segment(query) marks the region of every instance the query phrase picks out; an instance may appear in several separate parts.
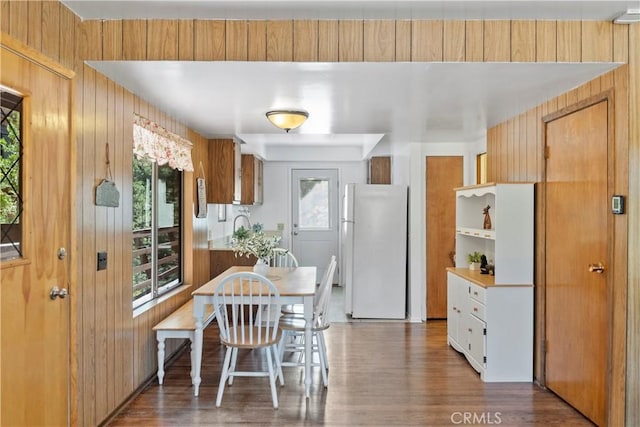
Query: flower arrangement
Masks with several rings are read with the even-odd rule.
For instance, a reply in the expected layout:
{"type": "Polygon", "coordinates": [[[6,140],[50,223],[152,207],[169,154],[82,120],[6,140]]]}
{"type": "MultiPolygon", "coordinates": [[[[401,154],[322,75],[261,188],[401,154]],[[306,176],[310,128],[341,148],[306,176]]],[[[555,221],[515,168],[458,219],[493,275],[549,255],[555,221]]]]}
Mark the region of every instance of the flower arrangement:
{"type": "Polygon", "coordinates": [[[248,256],[253,255],[260,260],[263,260],[266,264],[271,259],[274,248],[278,247],[281,238],[276,236],[269,237],[265,235],[261,224],[257,223],[249,230],[242,226],[235,232],[231,240],[232,248],[236,256],[248,256]]]}

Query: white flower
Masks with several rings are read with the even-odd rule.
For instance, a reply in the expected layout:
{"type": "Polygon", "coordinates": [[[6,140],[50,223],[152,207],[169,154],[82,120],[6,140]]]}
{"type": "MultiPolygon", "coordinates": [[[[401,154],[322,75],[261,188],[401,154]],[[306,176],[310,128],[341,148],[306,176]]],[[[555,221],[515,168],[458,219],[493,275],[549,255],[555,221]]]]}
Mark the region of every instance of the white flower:
{"type": "Polygon", "coordinates": [[[238,255],[248,257],[252,255],[267,262],[271,259],[274,248],[278,247],[281,238],[276,236],[268,237],[261,231],[254,231],[238,236],[234,236],[231,241],[233,251],[238,255]]]}

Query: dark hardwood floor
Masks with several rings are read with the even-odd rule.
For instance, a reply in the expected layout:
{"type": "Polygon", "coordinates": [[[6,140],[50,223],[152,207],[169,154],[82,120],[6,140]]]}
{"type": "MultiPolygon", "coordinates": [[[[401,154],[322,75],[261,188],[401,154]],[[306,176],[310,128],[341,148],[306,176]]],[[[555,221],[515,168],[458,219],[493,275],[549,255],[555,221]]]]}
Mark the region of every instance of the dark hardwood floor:
{"type": "MultiPolygon", "coordinates": [[[[530,383],[483,383],[464,358],[446,345],[446,321],[431,321],[421,324],[387,322],[333,323],[326,333],[330,367],[329,388],[322,387],[319,369],[314,369],[314,383],[310,400],[305,400],[302,368],[284,368],[285,386],[279,388],[279,409],[273,410],[267,378],[236,378],[232,387],[226,387],[221,408],[215,407],[221,361],[224,354],[219,345],[215,321],[205,332],[205,349],[200,397],[194,397],[189,374],[189,354],[185,351],[168,367],[163,386],[154,381],[110,422],[110,426],[196,426],[241,425],[420,426],[485,425],[519,426],[550,425],[592,425],[588,420],[552,393],[530,383]]],[[[239,356],[239,364],[261,363],[260,353],[246,351],[239,356]]]]}

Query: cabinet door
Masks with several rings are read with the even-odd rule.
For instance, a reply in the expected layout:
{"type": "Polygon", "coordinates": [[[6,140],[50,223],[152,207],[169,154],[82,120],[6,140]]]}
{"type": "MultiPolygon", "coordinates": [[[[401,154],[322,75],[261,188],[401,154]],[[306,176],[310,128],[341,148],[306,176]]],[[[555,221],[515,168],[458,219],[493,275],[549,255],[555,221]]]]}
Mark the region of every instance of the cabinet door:
{"type": "Polygon", "coordinates": [[[254,183],[255,177],[255,166],[254,168],[255,159],[253,155],[248,154],[244,154],[241,156],[242,162],[241,191],[241,196],[240,203],[243,205],[249,205],[254,203],[255,199],[255,187],[254,183]]]}
{"type": "Polygon", "coordinates": [[[233,140],[229,139],[213,139],[209,141],[209,162],[211,170],[210,175],[210,185],[207,185],[207,199],[209,203],[230,204],[234,202],[235,180],[235,144],[233,140]]]}
{"type": "Polygon", "coordinates": [[[385,156],[383,157],[372,157],[369,161],[369,175],[370,177],[369,182],[372,184],[391,184],[391,157],[385,156]]]}
{"type": "Polygon", "coordinates": [[[254,162],[254,180],[255,184],[254,197],[254,204],[263,204],[263,161],[255,157],[254,162]]]}
{"type": "Polygon", "coordinates": [[[234,161],[234,181],[233,203],[240,203],[242,195],[241,193],[242,185],[242,167],[241,150],[240,143],[233,141],[234,161]]]}
{"type": "Polygon", "coordinates": [[[451,341],[453,341],[454,347],[459,351],[466,351],[468,338],[467,337],[468,333],[465,318],[468,311],[468,284],[465,280],[454,274],[448,272],[447,279],[447,289],[448,293],[447,302],[448,306],[447,315],[447,330],[451,341]]]}
{"type": "Polygon", "coordinates": [[[485,333],[486,329],[486,323],[482,321],[473,315],[469,314],[467,315],[468,335],[468,342],[467,346],[469,355],[479,364],[484,366],[485,362],[486,349],[486,337],[485,333]]]}
{"type": "Polygon", "coordinates": [[[458,340],[459,307],[458,305],[459,301],[458,291],[459,285],[456,280],[456,277],[450,273],[448,274],[447,289],[447,299],[448,303],[447,320],[447,332],[450,340],[457,342],[458,340]]]}

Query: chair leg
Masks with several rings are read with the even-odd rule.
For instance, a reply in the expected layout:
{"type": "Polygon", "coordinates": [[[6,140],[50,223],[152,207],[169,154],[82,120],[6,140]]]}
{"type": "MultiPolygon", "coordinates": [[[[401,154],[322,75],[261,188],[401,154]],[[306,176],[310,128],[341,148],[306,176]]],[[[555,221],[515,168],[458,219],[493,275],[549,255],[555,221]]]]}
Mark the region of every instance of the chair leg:
{"type": "Polygon", "coordinates": [[[280,385],[284,387],[284,381],[282,369],[280,356],[278,348],[279,348],[279,345],[273,345],[275,346],[271,346],[271,350],[269,351],[273,351],[273,356],[275,360],[275,364],[277,369],[277,374],[280,381],[280,385]]]}
{"type": "Polygon", "coordinates": [[[269,348],[265,348],[267,358],[267,362],[269,374],[269,378],[271,390],[273,405],[274,408],[278,408],[278,400],[277,396],[275,379],[276,373],[274,372],[274,368],[271,351],[273,351],[269,348]]]}
{"type": "Polygon", "coordinates": [[[224,390],[225,385],[229,371],[231,355],[232,353],[232,347],[227,347],[225,355],[225,358],[223,362],[223,368],[220,379],[216,402],[216,407],[220,407],[224,390]]]}
{"type": "Polygon", "coordinates": [[[278,348],[279,356],[280,360],[282,361],[284,357],[284,349],[287,336],[288,332],[284,330],[283,329],[280,341],[278,344],[278,348]]]}
{"type": "MultiPolygon", "coordinates": [[[[234,347],[232,350],[232,354],[230,366],[230,372],[232,373],[235,372],[236,368],[237,359],[238,349],[234,347]]],[[[229,375],[228,385],[232,387],[234,377],[233,374],[229,375]]]]}
{"type": "Polygon", "coordinates": [[[315,334],[318,345],[318,352],[323,382],[324,387],[328,387],[328,367],[326,354],[326,350],[323,335],[321,330],[315,334]]]}
{"type": "Polygon", "coordinates": [[[158,380],[160,385],[162,385],[165,372],[164,369],[165,345],[165,338],[159,336],[157,337],[158,345],[158,350],[157,354],[158,360],[158,369],[157,374],[158,380]]]}

